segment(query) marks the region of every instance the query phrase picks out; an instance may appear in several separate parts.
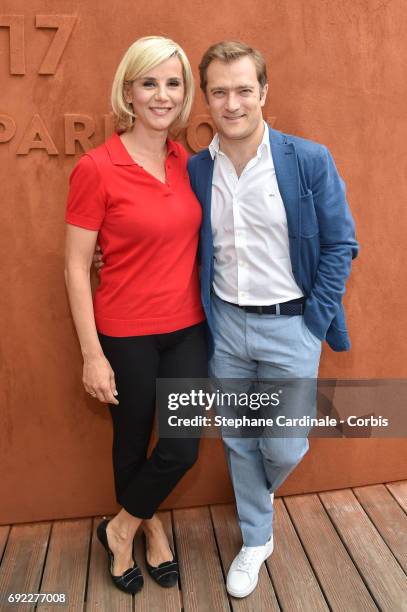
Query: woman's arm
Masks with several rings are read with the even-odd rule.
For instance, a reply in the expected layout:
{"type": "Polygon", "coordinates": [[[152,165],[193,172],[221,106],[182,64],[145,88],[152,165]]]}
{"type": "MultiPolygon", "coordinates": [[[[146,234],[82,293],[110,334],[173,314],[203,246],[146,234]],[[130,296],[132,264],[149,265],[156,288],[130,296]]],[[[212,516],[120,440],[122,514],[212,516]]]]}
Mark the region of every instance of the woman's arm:
{"type": "Polygon", "coordinates": [[[96,396],[100,401],[115,404],[119,403],[115,397],[117,393],[115,383],[114,373],[108,361],[104,355],[98,338],[94,315],[90,279],[90,269],[98,232],[67,224],[65,258],[65,279],[72,313],[84,361],[83,372],[83,382],[87,392],[96,396]]]}

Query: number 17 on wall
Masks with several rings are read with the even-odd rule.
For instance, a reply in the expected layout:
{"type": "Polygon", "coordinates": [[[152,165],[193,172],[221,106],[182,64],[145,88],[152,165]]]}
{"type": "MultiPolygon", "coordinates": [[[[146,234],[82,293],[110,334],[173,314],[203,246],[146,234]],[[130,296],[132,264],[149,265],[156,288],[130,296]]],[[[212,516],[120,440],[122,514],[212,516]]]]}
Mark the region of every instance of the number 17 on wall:
{"type": "MultiPolygon", "coordinates": [[[[53,75],[56,71],[63,53],[74,27],[76,20],[76,16],[72,15],[36,15],[35,20],[35,27],[41,29],[56,29],[54,37],[53,37],[41,64],[38,70],[38,74],[43,75],[53,75]]],[[[25,15],[0,15],[0,28],[9,28],[9,70],[11,75],[26,75],[25,60],[25,15]]]]}

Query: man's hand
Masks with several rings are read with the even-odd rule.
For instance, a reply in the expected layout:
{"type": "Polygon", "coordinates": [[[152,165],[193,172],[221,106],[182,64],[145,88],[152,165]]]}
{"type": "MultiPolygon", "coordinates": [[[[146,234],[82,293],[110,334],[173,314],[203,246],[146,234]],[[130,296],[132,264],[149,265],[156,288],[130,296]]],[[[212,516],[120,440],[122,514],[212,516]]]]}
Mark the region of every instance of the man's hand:
{"type": "Polygon", "coordinates": [[[99,244],[96,244],[95,251],[93,257],[93,264],[97,274],[99,274],[101,269],[104,265],[103,259],[103,255],[100,247],[99,244]]]}

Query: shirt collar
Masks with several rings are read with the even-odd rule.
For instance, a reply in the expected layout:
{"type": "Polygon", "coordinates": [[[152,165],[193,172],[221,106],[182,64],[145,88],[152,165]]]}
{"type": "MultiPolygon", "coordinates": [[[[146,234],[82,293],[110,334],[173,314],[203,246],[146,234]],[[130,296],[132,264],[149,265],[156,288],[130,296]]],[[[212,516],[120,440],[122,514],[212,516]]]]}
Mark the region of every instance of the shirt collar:
{"type": "MultiPolygon", "coordinates": [[[[269,135],[269,131],[267,123],[263,120],[264,127],[264,131],[263,135],[262,140],[257,150],[257,157],[260,158],[263,150],[267,152],[269,158],[272,159],[271,152],[269,135]]],[[[210,154],[213,160],[220,151],[221,154],[220,147],[220,142],[218,133],[216,133],[208,147],[210,154]]]]}
{"type": "MultiPolygon", "coordinates": [[[[137,165],[130,155],[121,140],[118,133],[114,133],[105,143],[111,162],[115,165],[137,165]]],[[[173,154],[174,156],[178,157],[179,153],[178,152],[176,143],[173,140],[167,139],[167,157],[173,154]]]]}
{"type": "Polygon", "coordinates": [[[257,154],[259,154],[260,151],[264,149],[266,150],[269,157],[271,158],[270,136],[269,131],[268,124],[264,121],[263,120],[264,126],[264,131],[262,141],[259,146],[257,154]]]}
{"type": "Polygon", "coordinates": [[[219,137],[217,133],[216,133],[208,147],[211,158],[214,159],[215,157],[219,152],[219,145],[220,145],[219,141],[219,137]]]}
{"type": "Polygon", "coordinates": [[[167,140],[167,157],[171,155],[172,154],[176,157],[180,156],[179,155],[179,153],[176,142],[172,140],[168,139],[167,140]]]}

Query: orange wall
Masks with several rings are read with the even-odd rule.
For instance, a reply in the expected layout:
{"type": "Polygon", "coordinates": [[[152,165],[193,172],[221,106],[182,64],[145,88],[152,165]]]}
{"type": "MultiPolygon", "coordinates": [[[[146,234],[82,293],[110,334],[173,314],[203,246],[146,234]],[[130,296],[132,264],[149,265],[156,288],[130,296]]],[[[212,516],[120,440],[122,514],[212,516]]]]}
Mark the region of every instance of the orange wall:
{"type": "MultiPolygon", "coordinates": [[[[171,36],[186,49],[195,71],[201,54],[209,44],[224,38],[240,38],[260,48],[269,63],[270,91],[265,113],[276,128],[323,142],[330,147],[347,186],[362,248],[349,283],[346,301],[353,346],[349,355],[323,350],[321,377],[404,378],[407,374],[407,281],[403,253],[407,221],[407,177],[405,156],[407,82],[405,72],[407,17],[403,0],[346,0],[337,3],[320,0],[270,0],[193,2],[151,0],[147,3],[116,0],[80,1],[2,0],[0,11],[0,92],[1,276],[0,319],[2,323],[1,345],[0,438],[1,491],[0,523],[111,511],[114,505],[110,456],[111,431],[107,409],[87,396],[81,386],[81,360],[64,289],[63,270],[64,208],[69,174],[82,149],[73,132],[84,129],[80,138],[85,147],[101,143],[109,129],[109,93],[112,76],[122,53],[133,40],[148,33],[171,36]]],[[[283,492],[311,490],[407,477],[405,440],[352,440],[313,440],[312,451],[286,484],[283,492]]],[[[168,504],[177,505],[229,500],[231,493],[219,441],[205,440],[200,463],[171,497],[168,504]]],[[[191,127],[185,136],[192,149],[207,142],[210,128],[198,125],[206,120],[206,107],[198,94],[191,127]]]]}

